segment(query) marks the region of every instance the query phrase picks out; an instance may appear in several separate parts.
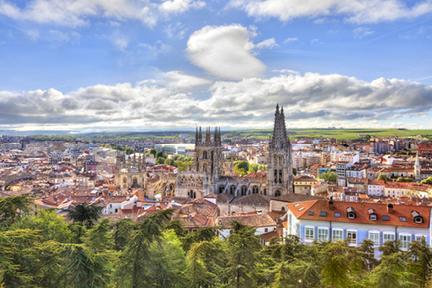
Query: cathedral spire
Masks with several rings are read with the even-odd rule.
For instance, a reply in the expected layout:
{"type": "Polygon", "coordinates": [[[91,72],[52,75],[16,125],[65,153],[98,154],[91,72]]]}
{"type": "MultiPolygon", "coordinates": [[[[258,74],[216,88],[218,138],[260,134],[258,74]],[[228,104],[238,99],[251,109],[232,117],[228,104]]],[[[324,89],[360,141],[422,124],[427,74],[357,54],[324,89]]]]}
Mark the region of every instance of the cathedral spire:
{"type": "Polygon", "coordinates": [[[198,145],[202,143],[202,129],[200,125],[198,132],[198,144],[197,142],[198,145]]]}
{"type": "Polygon", "coordinates": [[[211,144],[211,136],[210,127],[207,127],[206,131],[206,135],[205,142],[207,144],[211,144]]]}
{"type": "Polygon", "coordinates": [[[272,138],[270,145],[274,148],[279,149],[284,149],[288,147],[288,140],[286,130],[285,119],[283,110],[283,106],[279,112],[279,106],[277,103],[276,109],[275,116],[273,133],[272,138]]]}

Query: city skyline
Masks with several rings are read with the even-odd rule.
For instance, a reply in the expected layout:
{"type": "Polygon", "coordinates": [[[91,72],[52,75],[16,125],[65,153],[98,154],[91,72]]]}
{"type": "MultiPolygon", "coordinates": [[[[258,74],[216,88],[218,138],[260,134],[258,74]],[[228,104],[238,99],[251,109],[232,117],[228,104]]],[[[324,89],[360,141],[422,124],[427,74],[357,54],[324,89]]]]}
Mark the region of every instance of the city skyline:
{"type": "Polygon", "coordinates": [[[284,106],[288,129],[311,127],[323,128],[332,127],[358,128],[363,127],[432,128],[432,77],[431,64],[432,1],[361,1],[357,0],[314,2],[272,0],[264,1],[243,0],[209,1],[179,0],[157,1],[107,0],[91,1],[64,1],[61,6],[58,1],[35,0],[31,1],[0,1],[0,78],[0,129],[33,130],[112,131],[176,129],[193,128],[198,124],[220,126],[226,129],[271,128],[276,102],[284,106]]]}

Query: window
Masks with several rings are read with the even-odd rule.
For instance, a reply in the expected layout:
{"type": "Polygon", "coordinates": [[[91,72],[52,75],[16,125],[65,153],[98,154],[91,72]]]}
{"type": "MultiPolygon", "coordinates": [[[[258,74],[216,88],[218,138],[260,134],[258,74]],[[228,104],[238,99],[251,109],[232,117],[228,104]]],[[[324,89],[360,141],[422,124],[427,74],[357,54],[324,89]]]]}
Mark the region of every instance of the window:
{"type": "Polygon", "coordinates": [[[368,238],[368,239],[372,241],[375,247],[378,247],[380,244],[380,232],[376,231],[369,231],[368,238]]]}
{"type": "Polygon", "coordinates": [[[411,235],[407,234],[400,234],[399,237],[400,242],[401,246],[401,249],[404,250],[408,250],[408,249],[410,245],[411,239],[411,235]]]}
{"type": "Polygon", "coordinates": [[[335,241],[343,240],[343,230],[341,229],[333,229],[332,232],[332,240],[335,241]]]}
{"type": "Polygon", "coordinates": [[[399,217],[401,222],[407,222],[407,221],[406,217],[402,216],[399,217]]]}
{"type": "Polygon", "coordinates": [[[384,232],[383,235],[383,243],[387,242],[388,241],[395,241],[395,234],[391,232],[384,232]]]}
{"type": "Polygon", "coordinates": [[[347,230],[347,236],[348,244],[351,245],[356,245],[357,243],[357,231],[351,230],[347,230]]]}
{"type": "Polygon", "coordinates": [[[314,241],[314,228],[312,227],[305,227],[305,241],[310,241],[308,242],[314,241]]]}
{"type": "Polygon", "coordinates": [[[320,212],[319,216],[322,217],[327,217],[327,212],[325,211],[320,211],[320,212]]]}
{"type": "Polygon", "coordinates": [[[423,239],[426,239],[426,236],[425,235],[421,235],[417,234],[416,236],[415,234],[415,241],[421,242],[423,239]]]}
{"type": "Polygon", "coordinates": [[[390,219],[389,215],[383,215],[382,218],[383,221],[389,221],[390,219]]]}
{"type": "Polygon", "coordinates": [[[318,241],[323,242],[325,242],[329,240],[329,229],[324,227],[319,227],[318,230],[318,241]]]}
{"type": "Polygon", "coordinates": [[[334,215],[334,217],[338,218],[341,217],[341,213],[339,212],[335,212],[334,215]]]}

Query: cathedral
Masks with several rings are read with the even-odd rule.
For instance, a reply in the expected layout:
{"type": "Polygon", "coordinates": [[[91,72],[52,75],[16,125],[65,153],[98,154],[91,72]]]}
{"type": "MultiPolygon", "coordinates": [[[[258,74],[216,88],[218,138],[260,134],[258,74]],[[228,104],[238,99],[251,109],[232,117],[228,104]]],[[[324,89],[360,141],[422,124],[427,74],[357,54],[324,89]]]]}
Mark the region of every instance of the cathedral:
{"type": "Polygon", "coordinates": [[[260,194],[275,197],[286,195],[293,192],[293,177],[291,145],[288,139],[286,130],[284,113],[283,108],[279,109],[279,104],[276,108],[273,132],[271,140],[269,144],[269,151],[267,161],[268,168],[266,177],[237,177],[221,175],[223,159],[222,154],[222,145],[220,128],[215,128],[213,132],[208,127],[204,132],[201,127],[196,129],[195,138],[195,152],[193,166],[191,171],[183,172],[178,174],[176,179],[175,196],[183,198],[201,198],[211,194],[224,193],[234,197],[243,196],[253,194],[260,194]]]}

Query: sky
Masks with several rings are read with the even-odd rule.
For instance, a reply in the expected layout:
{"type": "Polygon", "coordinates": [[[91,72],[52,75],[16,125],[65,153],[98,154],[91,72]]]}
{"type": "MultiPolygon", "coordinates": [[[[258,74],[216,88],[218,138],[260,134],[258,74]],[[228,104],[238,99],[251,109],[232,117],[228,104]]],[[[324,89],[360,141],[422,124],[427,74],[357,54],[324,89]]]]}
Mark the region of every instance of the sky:
{"type": "Polygon", "coordinates": [[[276,103],[284,106],[287,128],[321,128],[334,127],[357,128],[393,128],[432,129],[432,0],[404,1],[396,0],[96,0],[0,0],[0,129],[93,131],[190,129],[198,125],[220,126],[224,129],[271,128],[276,103]]]}

